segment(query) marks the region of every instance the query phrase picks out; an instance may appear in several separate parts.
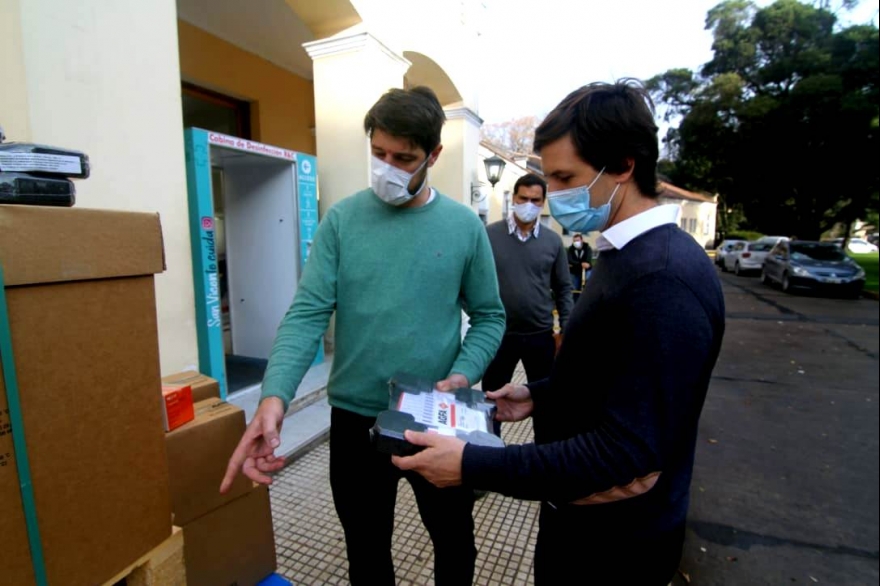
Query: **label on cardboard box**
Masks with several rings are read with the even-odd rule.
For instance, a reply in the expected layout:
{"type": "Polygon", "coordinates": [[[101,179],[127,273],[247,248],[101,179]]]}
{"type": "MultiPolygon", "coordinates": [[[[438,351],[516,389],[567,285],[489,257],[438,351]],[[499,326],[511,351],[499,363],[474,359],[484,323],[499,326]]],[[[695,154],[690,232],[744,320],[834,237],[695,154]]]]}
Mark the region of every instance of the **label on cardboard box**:
{"type": "Polygon", "coordinates": [[[13,450],[12,437],[12,427],[9,415],[9,408],[0,408],[0,473],[6,468],[15,469],[14,461],[15,462],[13,450]],[[3,439],[8,437],[8,441],[3,439]]]}
{"type": "Polygon", "coordinates": [[[193,420],[194,418],[194,406],[192,396],[192,388],[188,385],[180,386],[162,385],[163,405],[163,419],[166,431],[171,431],[193,420]]]}

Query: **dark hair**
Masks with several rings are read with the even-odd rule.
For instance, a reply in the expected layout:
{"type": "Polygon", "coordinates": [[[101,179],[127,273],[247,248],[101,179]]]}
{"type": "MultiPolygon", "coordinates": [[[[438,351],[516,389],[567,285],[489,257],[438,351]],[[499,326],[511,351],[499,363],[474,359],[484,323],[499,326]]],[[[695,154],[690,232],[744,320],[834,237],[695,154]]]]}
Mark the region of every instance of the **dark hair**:
{"type": "Polygon", "coordinates": [[[572,238],[580,238],[582,241],[583,239],[583,235],[580,233],[575,233],[572,238]]]}
{"type": "Polygon", "coordinates": [[[658,127],[654,121],[654,104],[641,82],[628,78],[619,80],[612,84],[597,82],[582,87],[569,94],[546,118],[536,130],[534,144],[535,152],[540,152],[541,148],[569,134],[581,159],[598,170],[603,169],[611,173],[624,173],[630,169],[626,159],[631,158],[634,163],[633,177],[641,193],[649,197],[658,196],[656,170],[659,151],[657,136],[658,127]]]}
{"type": "Polygon", "coordinates": [[[418,86],[408,89],[392,89],[385,93],[372,107],[366,115],[364,121],[364,129],[369,137],[377,129],[396,137],[408,139],[414,145],[421,148],[429,155],[440,143],[442,127],[446,119],[445,114],[434,91],[425,86],[418,86]]]}
{"type": "Polygon", "coordinates": [[[539,185],[542,189],[542,195],[546,200],[547,184],[541,177],[531,173],[522,176],[514,183],[513,193],[515,196],[521,186],[526,187],[539,185]]]}

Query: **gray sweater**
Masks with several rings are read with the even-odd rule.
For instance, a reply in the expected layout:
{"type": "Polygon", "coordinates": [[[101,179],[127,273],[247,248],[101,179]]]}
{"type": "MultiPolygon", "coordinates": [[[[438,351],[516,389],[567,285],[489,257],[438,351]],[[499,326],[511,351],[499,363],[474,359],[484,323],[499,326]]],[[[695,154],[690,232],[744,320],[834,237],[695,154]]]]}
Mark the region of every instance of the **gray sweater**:
{"type": "Polygon", "coordinates": [[[510,234],[507,221],[503,220],[489,225],[487,229],[495,261],[501,298],[506,312],[506,333],[527,334],[552,330],[553,324],[552,310],[556,307],[563,329],[567,322],[572,306],[572,285],[568,267],[566,253],[560,236],[549,229],[541,227],[538,238],[531,237],[524,243],[514,234],[510,234]]]}

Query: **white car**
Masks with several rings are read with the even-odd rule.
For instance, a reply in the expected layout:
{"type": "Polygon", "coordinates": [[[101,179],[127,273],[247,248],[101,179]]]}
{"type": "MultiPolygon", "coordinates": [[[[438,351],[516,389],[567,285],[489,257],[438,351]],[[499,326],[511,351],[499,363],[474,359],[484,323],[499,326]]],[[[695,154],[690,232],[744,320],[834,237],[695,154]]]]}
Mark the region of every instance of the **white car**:
{"type": "Polygon", "coordinates": [[[878,246],[860,238],[850,238],[847,248],[849,252],[860,254],[873,253],[878,252],[878,246]]]}
{"type": "Polygon", "coordinates": [[[728,271],[732,271],[738,276],[742,275],[749,272],[754,273],[758,272],[762,269],[764,261],[774,244],[769,241],[758,240],[753,242],[740,242],[735,244],[732,250],[725,255],[724,260],[724,268],[728,271]]]}
{"type": "Polygon", "coordinates": [[[726,256],[734,247],[736,245],[744,241],[741,240],[736,240],[731,239],[727,240],[723,240],[716,249],[715,260],[715,264],[725,270],[726,270],[724,260],[726,256]]]}

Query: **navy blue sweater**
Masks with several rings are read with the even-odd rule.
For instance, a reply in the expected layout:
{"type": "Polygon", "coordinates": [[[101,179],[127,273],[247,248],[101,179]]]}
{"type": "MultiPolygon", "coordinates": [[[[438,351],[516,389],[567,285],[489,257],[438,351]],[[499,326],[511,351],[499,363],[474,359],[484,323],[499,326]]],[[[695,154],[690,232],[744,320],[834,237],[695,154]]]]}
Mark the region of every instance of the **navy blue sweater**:
{"type": "Polygon", "coordinates": [[[549,501],[583,529],[630,537],[651,537],[682,526],[686,517],[699,418],[724,332],[724,303],[720,283],[712,263],[694,239],[670,223],[644,233],[619,250],[603,251],[588,286],[575,306],[550,378],[529,385],[534,403],[533,420],[536,444],[491,448],[466,445],[462,467],[464,484],[522,499],[549,501]],[[641,495],[604,504],[569,504],[657,474],[655,485],[641,495]]]}

